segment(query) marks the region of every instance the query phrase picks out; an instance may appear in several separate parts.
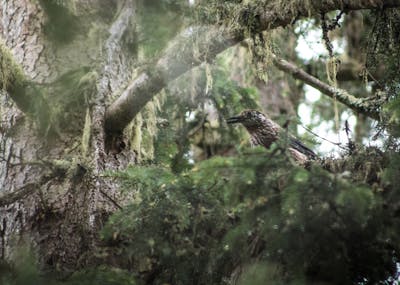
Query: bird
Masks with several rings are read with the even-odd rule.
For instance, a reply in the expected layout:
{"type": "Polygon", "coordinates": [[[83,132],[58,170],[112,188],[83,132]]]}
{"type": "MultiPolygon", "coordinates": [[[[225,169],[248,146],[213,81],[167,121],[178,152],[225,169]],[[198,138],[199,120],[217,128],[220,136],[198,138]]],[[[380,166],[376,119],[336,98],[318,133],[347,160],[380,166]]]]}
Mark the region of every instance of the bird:
{"type": "MultiPolygon", "coordinates": [[[[266,115],[256,110],[250,109],[242,111],[239,115],[226,119],[227,124],[232,124],[241,123],[247,130],[250,135],[250,141],[253,146],[263,146],[268,149],[272,143],[276,141],[284,130],[283,128],[266,115]]],[[[293,135],[289,134],[288,137],[288,150],[292,157],[300,164],[304,164],[311,160],[315,160],[319,157],[314,152],[293,135]]]]}

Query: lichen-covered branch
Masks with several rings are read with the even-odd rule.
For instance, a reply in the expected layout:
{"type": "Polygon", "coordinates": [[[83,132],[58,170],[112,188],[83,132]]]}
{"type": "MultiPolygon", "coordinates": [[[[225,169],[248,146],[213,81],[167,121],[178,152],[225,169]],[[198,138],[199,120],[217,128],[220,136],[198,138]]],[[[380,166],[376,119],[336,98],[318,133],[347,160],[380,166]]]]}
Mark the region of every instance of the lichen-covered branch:
{"type": "Polygon", "coordinates": [[[278,57],[274,56],[273,61],[275,66],[279,69],[291,75],[295,78],[300,80],[309,85],[315,88],[324,94],[332,98],[336,99],[340,102],[352,109],[358,113],[364,114],[374,119],[379,120],[379,113],[376,107],[375,101],[370,100],[365,98],[358,98],[350,94],[345,90],[332,86],[323,82],[317,78],[309,74],[294,64],[278,57]]]}
{"type": "Polygon", "coordinates": [[[155,65],[144,71],[131,82],[121,95],[107,110],[105,126],[107,132],[118,134],[152,98],[156,94],[170,82],[188,70],[199,65],[205,61],[212,60],[220,52],[237,42],[233,37],[227,37],[222,31],[212,26],[190,27],[174,39],[173,43],[164,51],[164,54],[155,65]]]}
{"type": "MultiPolygon", "coordinates": [[[[192,27],[181,33],[165,51],[157,63],[143,72],[123,91],[121,96],[107,109],[105,121],[105,129],[107,133],[119,135],[125,127],[152,98],[170,82],[190,69],[205,61],[211,60],[219,53],[231,46],[243,40],[249,31],[245,28],[232,29],[214,26],[192,27]]],[[[251,19],[251,33],[256,33],[261,31],[285,26],[302,17],[309,17],[335,10],[349,10],[372,9],[387,7],[400,7],[400,0],[360,0],[356,1],[344,0],[331,0],[311,1],[294,0],[289,2],[284,2],[256,1],[243,6],[236,18],[244,23],[239,22],[238,26],[248,27],[246,20],[251,19]]],[[[341,93],[335,95],[341,97],[341,93]]]]}
{"type": "Polygon", "coordinates": [[[3,42],[0,42],[0,78],[1,88],[8,91],[15,85],[21,84],[22,82],[26,81],[22,68],[19,66],[13,58],[11,51],[5,46],[3,42]]]}
{"type": "Polygon", "coordinates": [[[33,116],[39,122],[39,129],[46,130],[50,122],[50,109],[40,90],[27,79],[22,69],[14,59],[10,50],[0,41],[0,88],[8,92],[9,95],[21,111],[33,116]]]}

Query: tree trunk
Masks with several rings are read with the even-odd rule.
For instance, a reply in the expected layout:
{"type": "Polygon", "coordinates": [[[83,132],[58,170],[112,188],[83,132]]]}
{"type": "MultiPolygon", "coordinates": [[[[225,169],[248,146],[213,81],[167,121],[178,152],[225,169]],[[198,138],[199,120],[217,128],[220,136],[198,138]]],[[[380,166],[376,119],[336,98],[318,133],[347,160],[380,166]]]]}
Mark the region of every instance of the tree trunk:
{"type": "Polygon", "coordinates": [[[128,149],[117,155],[104,153],[103,122],[105,108],[111,100],[110,96],[115,92],[130,78],[135,56],[134,50],[135,9],[133,1],[127,1],[123,6],[110,1],[74,1],[74,7],[54,1],[7,0],[2,2],[0,33],[5,45],[10,49],[16,62],[21,65],[26,76],[41,90],[49,104],[52,116],[46,130],[40,130],[33,117],[22,113],[5,93],[1,95],[0,113],[1,117],[0,148],[0,258],[10,260],[18,243],[28,241],[37,253],[41,265],[67,272],[94,262],[93,250],[98,240],[96,236],[106,217],[118,207],[118,195],[115,184],[101,175],[105,169],[117,169],[134,160],[134,154],[128,149]]]}
{"type": "MultiPolygon", "coordinates": [[[[143,71],[129,85],[136,62],[137,41],[135,37],[135,1],[91,0],[57,1],[1,0],[0,34],[4,41],[0,48],[0,84],[3,90],[0,99],[0,254],[2,259],[11,260],[13,251],[20,242],[28,240],[38,254],[40,264],[68,272],[96,262],[95,249],[98,242],[97,234],[108,215],[120,207],[121,196],[114,181],[104,176],[103,171],[121,169],[138,157],[124,144],[123,133],[135,117],[154,96],[171,81],[205,61],[214,59],[218,53],[244,39],[248,32],[244,30],[233,31],[217,26],[197,26],[183,31],[163,53],[159,60],[143,71]]],[[[288,25],[300,17],[318,16],[322,13],[340,9],[353,10],[383,7],[398,7],[398,0],[364,0],[356,1],[338,0],[311,3],[294,0],[298,5],[283,12],[281,2],[262,1],[244,6],[241,12],[244,27],[250,26],[246,19],[257,19],[256,27],[250,32],[255,33],[288,25]]],[[[336,89],[311,76],[293,64],[275,57],[274,63],[280,69],[334,97],[353,108],[364,110],[363,101],[354,101],[352,96],[343,90],[336,89]]]]}

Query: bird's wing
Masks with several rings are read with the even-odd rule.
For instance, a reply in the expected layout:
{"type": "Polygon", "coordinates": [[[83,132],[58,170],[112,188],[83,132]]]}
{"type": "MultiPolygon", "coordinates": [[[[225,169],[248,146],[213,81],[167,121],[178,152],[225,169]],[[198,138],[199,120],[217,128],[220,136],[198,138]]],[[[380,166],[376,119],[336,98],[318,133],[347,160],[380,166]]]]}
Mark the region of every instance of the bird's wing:
{"type": "Polygon", "coordinates": [[[295,137],[294,136],[290,136],[290,146],[300,152],[304,154],[310,159],[317,159],[318,157],[311,149],[306,146],[299,140],[295,137]]]}

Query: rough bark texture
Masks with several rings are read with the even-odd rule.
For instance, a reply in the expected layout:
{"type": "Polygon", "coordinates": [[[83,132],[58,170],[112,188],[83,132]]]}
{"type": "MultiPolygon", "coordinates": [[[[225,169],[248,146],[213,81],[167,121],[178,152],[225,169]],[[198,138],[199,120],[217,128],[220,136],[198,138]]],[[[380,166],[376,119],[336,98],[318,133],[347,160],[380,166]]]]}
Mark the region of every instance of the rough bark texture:
{"type": "Polygon", "coordinates": [[[49,78],[50,72],[50,66],[45,62],[45,58],[41,56],[44,49],[43,39],[41,37],[41,32],[45,19],[42,9],[40,9],[37,1],[9,0],[3,0],[1,3],[2,10],[0,12],[1,25],[0,30],[2,38],[7,46],[12,50],[16,60],[22,65],[25,71],[29,75],[31,79],[40,82],[42,82],[49,78]]]}
{"type": "Polygon", "coordinates": [[[345,90],[331,86],[321,81],[317,78],[310,75],[303,70],[292,63],[282,59],[278,58],[274,58],[274,64],[280,69],[287,73],[291,74],[295,78],[301,80],[307,84],[317,89],[332,98],[336,99],[340,102],[344,104],[354,110],[358,113],[364,114],[374,119],[379,120],[379,113],[377,107],[379,105],[381,98],[376,99],[377,102],[368,98],[358,98],[350,94],[345,90]]]}
{"type": "MultiPolygon", "coordinates": [[[[134,153],[124,149],[121,140],[122,130],[153,96],[170,82],[188,70],[208,60],[212,60],[219,52],[244,39],[244,31],[235,31],[213,26],[194,27],[186,30],[172,43],[155,65],[145,70],[132,82],[128,84],[135,59],[135,55],[130,47],[134,44],[135,14],[135,1],[94,0],[86,1],[59,1],[2,0],[0,14],[0,34],[5,44],[12,52],[14,59],[22,66],[25,76],[37,86],[46,90],[46,99],[50,103],[53,134],[46,131],[40,133],[32,118],[21,112],[7,94],[1,93],[0,101],[0,258],[11,259],[14,247],[26,236],[37,251],[42,265],[68,272],[91,263],[96,258],[93,254],[98,240],[96,235],[105,218],[118,207],[118,194],[114,183],[101,175],[103,171],[122,168],[134,159],[134,153]],[[67,88],[69,94],[60,94],[60,85],[65,78],[72,78],[78,75],[67,88]],[[106,107],[122,89],[122,94],[106,111],[106,107]],[[49,10],[58,10],[58,17],[51,17],[49,10]],[[74,28],[66,31],[65,21],[74,28]],[[107,139],[104,133],[104,126],[111,137],[107,139]],[[73,8],[66,6],[70,2],[75,3],[73,8]],[[110,139],[112,147],[105,146],[110,139]],[[107,148],[116,150],[108,153],[107,148]]],[[[263,7],[262,12],[252,16],[260,20],[255,32],[287,25],[299,17],[313,15],[337,9],[347,10],[400,5],[399,1],[389,0],[329,1],[316,1],[311,7],[305,4],[310,1],[298,1],[294,7],[283,14],[279,13],[280,7],[263,7]]]]}
{"type": "MultiPolygon", "coordinates": [[[[132,43],[135,7],[131,0],[119,6],[113,1],[76,1],[75,13],[70,16],[75,20],[79,18],[80,27],[62,39],[60,45],[48,30],[53,23],[47,14],[45,1],[9,0],[1,1],[0,20],[0,34],[6,46],[11,50],[15,60],[22,66],[26,77],[35,84],[46,83],[47,99],[59,107],[64,109],[66,121],[58,123],[57,134],[39,134],[37,124],[19,110],[7,94],[2,93],[0,99],[1,130],[0,137],[0,258],[10,260],[17,243],[28,240],[38,253],[41,265],[59,269],[64,272],[68,272],[93,261],[93,253],[97,240],[96,235],[106,216],[117,208],[116,186],[99,175],[107,168],[112,169],[126,166],[134,155],[128,150],[115,157],[104,153],[103,122],[105,108],[111,97],[129,77],[135,57],[126,46],[132,43]],[[85,65],[89,71],[80,79],[77,89],[82,88],[84,79],[95,85],[83,91],[86,99],[75,104],[65,104],[66,98],[58,98],[57,85],[64,74],[81,68],[85,65]]],[[[67,8],[60,5],[55,7],[70,12],[67,8]]]]}
{"type": "MultiPolygon", "coordinates": [[[[172,44],[165,52],[157,63],[151,69],[153,73],[144,72],[135,79],[123,93],[108,109],[106,115],[106,132],[113,134],[119,134],[144,106],[148,102],[167,84],[188,70],[206,61],[211,60],[220,52],[244,39],[245,32],[241,29],[232,30],[224,28],[206,27],[191,27],[179,35],[172,44]]],[[[254,29],[251,33],[256,33],[265,30],[286,26],[298,18],[318,15],[335,10],[351,10],[368,9],[399,6],[400,2],[395,0],[386,1],[378,0],[346,1],[340,0],[332,1],[326,0],[310,3],[306,1],[293,1],[292,9],[273,3],[264,7],[252,7],[253,9],[244,8],[238,19],[251,19],[254,29]]]]}
{"type": "MultiPolygon", "coordinates": [[[[42,142],[36,136],[30,124],[19,110],[15,106],[12,101],[3,94],[1,98],[1,112],[2,132],[0,132],[0,147],[2,163],[0,165],[0,184],[2,193],[12,193],[19,190],[21,191],[28,183],[35,183],[37,176],[40,176],[40,170],[36,167],[32,165],[25,165],[21,164],[21,159],[28,160],[36,160],[42,142]],[[29,135],[33,140],[25,140],[29,135]]],[[[13,52],[15,58],[19,63],[23,65],[25,72],[34,79],[39,76],[31,71],[35,70],[40,59],[40,54],[43,50],[43,46],[40,42],[39,33],[42,22],[34,20],[35,16],[39,19],[44,19],[40,15],[41,12],[37,4],[27,3],[23,1],[2,1],[1,22],[0,32],[5,43],[13,52]]],[[[0,254],[2,258],[6,258],[10,257],[11,252],[8,250],[12,241],[12,233],[22,232],[28,216],[33,216],[34,210],[32,206],[32,197],[26,201],[7,205],[0,210],[1,224],[1,241],[0,254]]]]}

